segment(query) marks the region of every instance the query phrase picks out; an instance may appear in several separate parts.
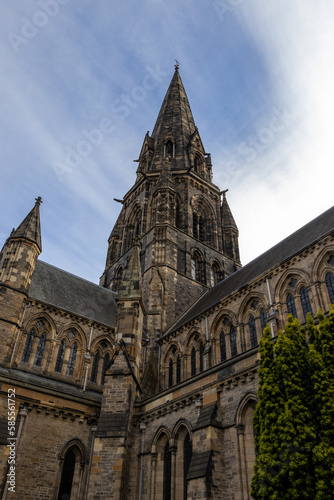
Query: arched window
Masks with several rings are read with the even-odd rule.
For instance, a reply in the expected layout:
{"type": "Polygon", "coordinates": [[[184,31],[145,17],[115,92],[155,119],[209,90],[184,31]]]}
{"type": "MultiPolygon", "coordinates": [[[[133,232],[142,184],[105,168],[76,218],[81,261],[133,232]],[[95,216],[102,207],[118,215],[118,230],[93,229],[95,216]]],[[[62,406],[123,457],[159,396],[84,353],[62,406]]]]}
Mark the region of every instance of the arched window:
{"type": "Polygon", "coordinates": [[[326,275],[325,279],[328,292],[330,301],[332,303],[334,303],[334,278],[332,273],[330,272],[329,271],[326,275]]]}
{"type": "Polygon", "coordinates": [[[172,387],[173,383],[173,361],[171,358],[169,362],[168,380],[168,386],[171,387],[172,387]]]}
{"type": "Polygon", "coordinates": [[[180,383],[181,381],[181,361],[180,356],[177,357],[176,366],[176,383],[180,383]]]}
{"type": "Polygon", "coordinates": [[[28,334],[25,345],[21,361],[23,363],[28,363],[30,356],[32,348],[35,335],[35,333],[34,329],[31,329],[28,334]]]}
{"type": "Polygon", "coordinates": [[[164,448],[164,460],[163,481],[163,500],[171,500],[171,452],[169,448],[169,443],[168,440],[164,448]]]}
{"type": "Polygon", "coordinates": [[[69,376],[73,376],[77,352],[77,345],[75,342],[71,347],[69,359],[67,369],[66,375],[69,376]]]}
{"type": "Polygon", "coordinates": [[[67,451],[64,461],[62,473],[60,486],[58,496],[58,500],[70,499],[74,474],[76,462],[76,458],[74,453],[71,449],[67,451]]]}
{"type": "Polygon", "coordinates": [[[165,156],[167,157],[169,156],[174,157],[174,146],[172,141],[170,140],[168,140],[165,147],[165,152],[166,152],[165,156]]]}
{"type": "Polygon", "coordinates": [[[46,337],[45,333],[43,333],[40,338],[37,349],[34,362],[34,366],[39,367],[41,367],[42,360],[44,352],[46,341],[46,337]]]}
{"type": "Polygon", "coordinates": [[[92,368],[91,373],[91,377],[90,381],[96,385],[98,372],[99,362],[100,356],[99,351],[96,351],[93,358],[92,368]]]}
{"type": "Polygon", "coordinates": [[[233,357],[237,355],[237,348],[236,333],[235,328],[232,326],[231,325],[230,332],[230,338],[231,356],[233,357]]]}
{"type": "Polygon", "coordinates": [[[184,468],[184,475],[183,500],[187,500],[187,476],[190,464],[192,457],[192,442],[190,438],[189,433],[187,433],[184,440],[183,447],[183,452],[184,462],[183,460],[184,468]]]}
{"type": "Polygon", "coordinates": [[[56,361],[55,372],[57,373],[61,373],[62,368],[63,364],[66,346],[66,342],[65,339],[63,339],[60,344],[58,352],[57,360],[56,361]]]}
{"type": "Polygon", "coordinates": [[[196,374],[196,351],[194,346],[191,351],[191,376],[195,376],[196,374]]]}
{"type": "Polygon", "coordinates": [[[194,212],[193,215],[193,237],[200,240],[200,241],[204,241],[205,238],[204,233],[204,225],[205,225],[203,216],[194,212]]]}
{"type": "Polygon", "coordinates": [[[217,262],[214,262],[211,267],[210,273],[211,282],[211,286],[213,286],[219,282],[220,278],[220,273],[219,264],[218,266],[217,262]]]}
{"type": "Polygon", "coordinates": [[[255,320],[253,315],[251,315],[249,319],[249,329],[251,348],[255,347],[259,344],[258,343],[255,320]]]}
{"type": "Polygon", "coordinates": [[[204,346],[201,342],[199,351],[200,357],[199,362],[200,360],[199,366],[200,364],[199,368],[200,372],[202,372],[204,368],[204,346]]]}
{"type": "Polygon", "coordinates": [[[267,325],[267,314],[265,310],[266,309],[261,309],[260,314],[261,327],[262,331],[263,333],[263,331],[267,325]]]}
{"type": "Polygon", "coordinates": [[[126,225],[126,250],[133,246],[135,238],[141,234],[141,225],[142,213],[141,209],[137,206],[135,206],[129,216],[126,225]]]}
{"type": "Polygon", "coordinates": [[[116,292],[118,292],[121,284],[122,282],[123,272],[123,268],[121,267],[117,270],[114,280],[113,290],[116,292]]]}
{"type": "Polygon", "coordinates": [[[199,282],[204,284],[205,283],[204,262],[202,256],[198,251],[194,251],[193,256],[192,254],[191,268],[191,272],[192,278],[199,282]]]}
{"type": "Polygon", "coordinates": [[[220,354],[221,362],[225,361],[226,359],[226,348],[225,333],[222,331],[220,334],[220,354]]]}
{"type": "Polygon", "coordinates": [[[292,294],[288,294],[287,299],[287,304],[288,314],[293,314],[291,315],[295,318],[297,318],[297,314],[296,309],[295,302],[293,297],[292,294]]]}
{"type": "Polygon", "coordinates": [[[101,378],[101,386],[103,386],[105,382],[105,373],[108,367],[110,360],[109,354],[107,353],[104,358],[102,371],[101,378]]]}
{"type": "Polygon", "coordinates": [[[307,287],[302,287],[300,291],[300,295],[302,308],[305,320],[305,322],[307,318],[307,314],[310,312],[313,317],[313,314],[310,301],[308,292],[306,288],[307,287]]]}
{"type": "Polygon", "coordinates": [[[198,154],[197,153],[194,159],[194,172],[197,173],[201,173],[202,160],[198,154]]]}

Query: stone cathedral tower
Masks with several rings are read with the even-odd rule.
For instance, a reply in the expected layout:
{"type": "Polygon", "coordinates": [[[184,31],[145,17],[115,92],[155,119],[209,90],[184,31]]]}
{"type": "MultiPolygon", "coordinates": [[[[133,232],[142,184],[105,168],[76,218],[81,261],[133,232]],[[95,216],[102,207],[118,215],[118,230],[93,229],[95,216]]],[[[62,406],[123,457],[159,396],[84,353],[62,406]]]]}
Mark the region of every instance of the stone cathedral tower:
{"type": "Polygon", "coordinates": [[[232,273],[240,267],[238,244],[238,230],[228,205],[226,197],[212,181],[212,167],[210,154],[206,153],[192,114],[186,93],[176,64],[175,71],[151,135],[147,131],[139,157],[136,182],[122,200],[123,207],[110,236],[105,270],[99,284],[117,292],[136,239],[141,238],[141,260],[144,300],[147,315],[145,328],[150,339],[157,339],[175,320],[204,291],[232,273]]]}

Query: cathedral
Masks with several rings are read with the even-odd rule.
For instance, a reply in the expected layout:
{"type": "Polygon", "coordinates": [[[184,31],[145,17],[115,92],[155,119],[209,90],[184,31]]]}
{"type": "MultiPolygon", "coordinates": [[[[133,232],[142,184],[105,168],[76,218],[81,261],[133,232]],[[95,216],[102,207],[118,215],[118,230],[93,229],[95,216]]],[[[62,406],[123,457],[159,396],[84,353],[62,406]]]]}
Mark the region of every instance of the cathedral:
{"type": "Polygon", "coordinates": [[[42,241],[40,222],[41,198],[37,198],[32,209],[4,243],[0,256],[0,489],[1,499],[46,500],[176,500],[205,499],[248,500],[255,455],[252,421],[257,399],[259,358],[258,347],[263,329],[269,324],[274,341],[291,313],[303,324],[309,311],[314,316],[320,307],[326,314],[334,300],[334,206],[242,268],[239,255],[238,229],[227,200],[226,192],[212,182],[212,162],[202,143],[179,72],[177,64],[152,132],[146,134],[139,155],[135,183],[122,199],[120,214],[109,236],[106,263],[98,286],[40,260],[42,241]]]}

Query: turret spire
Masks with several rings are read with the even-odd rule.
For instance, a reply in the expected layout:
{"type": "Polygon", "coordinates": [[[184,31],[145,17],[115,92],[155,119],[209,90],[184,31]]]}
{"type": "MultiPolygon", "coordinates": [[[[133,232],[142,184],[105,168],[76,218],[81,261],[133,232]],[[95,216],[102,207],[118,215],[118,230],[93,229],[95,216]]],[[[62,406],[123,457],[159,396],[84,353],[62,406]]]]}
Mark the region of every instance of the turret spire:
{"type": "Polygon", "coordinates": [[[18,238],[24,238],[35,243],[38,247],[41,252],[42,247],[41,240],[40,218],[39,207],[42,202],[42,198],[39,197],[35,199],[36,201],[35,205],[33,208],[21,223],[16,230],[13,230],[10,236],[11,239],[18,238]]]}

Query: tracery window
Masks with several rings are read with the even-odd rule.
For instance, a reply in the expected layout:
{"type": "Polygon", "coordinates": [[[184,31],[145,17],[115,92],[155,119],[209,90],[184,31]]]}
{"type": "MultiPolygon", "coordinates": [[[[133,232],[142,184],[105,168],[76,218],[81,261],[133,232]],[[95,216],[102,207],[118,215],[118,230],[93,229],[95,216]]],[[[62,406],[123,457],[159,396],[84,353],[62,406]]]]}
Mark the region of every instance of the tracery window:
{"type": "Polygon", "coordinates": [[[251,315],[249,319],[249,329],[251,348],[255,347],[259,344],[258,343],[255,320],[253,315],[251,315]]]}
{"type": "Polygon", "coordinates": [[[91,377],[90,381],[95,384],[96,384],[97,380],[98,371],[100,356],[98,349],[94,354],[93,360],[91,373],[91,377]]]}
{"type": "Polygon", "coordinates": [[[176,383],[180,383],[181,381],[181,360],[180,356],[177,357],[176,366],[176,383]]]}
{"type": "Polygon", "coordinates": [[[219,266],[217,262],[213,262],[212,267],[211,265],[210,276],[211,286],[213,286],[219,282],[220,278],[220,271],[219,266]]]}
{"type": "Polygon", "coordinates": [[[118,292],[120,288],[120,286],[122,282],[123,273],[123,269],[121,266],[117,271],[114,279],[114,283],[113,290],[116,292],[118,292]]]}
{"type": "Polygon", "coordinates": [[[329,294],[329,298],[331,303],[334,303],[334,277],[332,273],[330,272],[329,271],[326,275],[325,279],[328,293],[329,294]]]}
{"type": "Polygon", "coordinates": [[[75,343],[73,343],[70,350],[70,354],[67,368],[66,375],[69,376],[73,376],[77,352],[77,344],[75,343]]]}
{"type": "Polygon", "coordinates": [[[171,387],[172,387],[173,383],[173,361],[171,358],[169,362],[168,379],[168,386],[171,387]]]}
{"type": "Polygon", "coordinates": [[[192,441],[191,441],[189,433],[187,433],[184,440],[183,447],[183,457],[184,473],[183,477],[184,477],[183,498],[185,500],[187,500],[187,476],[190,464],[192,457],[192,441]]]}
{"type": "Polygon", "coordinates": [[[262,332],[264,330],[267,325],[267,314],[265,309],[261,309],[260,314],[260,318],[262,332]]]}
{"type": "Polygon", "coordinates": [[[297,314],[296,309],[295,302],[293,297],[292,294],[288,294],[287,299],[287,304],[288,314],[293,314],[291,315],[295,318],[297,318],[297,314]]]}
{"type": "Polygon", "coordinates": [[[204,368],[204,346],[201,342],[199,351],[200,357],[199,362],[200,360],[199,367],[200,372],[202,372],[204,368]]]}
{"type": "Polygon", "coordinates": [[[191,272],[192,278],[199,282],[204,284],[205,282],[204,267],[204,262],[202,256],[198,251],[194,251],[191,262],[191,272]]]}
{"type": "Polygon", "coordinates": [[[105,373],[108,367],[110,360],[109,354],[107,353],[104,358],[102,371],[101,378],[101,386],[103,386],[105,382],[105,373]]]}
{"type": "Polygon", "coordinates": [[[163,500],[171,500],[171,452],[169,448],[169,443],[167,440],[167,442],[164,449],[164,460],[163,481],[163,500]]]}
{"type": "Polygon", "coordinates": [[[191,376],[195,376],[196,374],[196,351],[194,346],[191,351],[191,376]]]}
{"type": "Polygon", "coordinates": [[[200,241],[204,241],[205,236],[204,235],[204,226],[205,224],[203,216],[194,212],[193,215],[193,237],[200,240],[200,241]]]}
{"type": "Polygon", "coordinates": [[[56,361],[55,372],[57,373],[61,373],[62,368],[63,364],[66,346],[66,342],[65,339],[63,339],[60,344],[58,352],[57,360],[56,361]]]}
{"type": "Polygon", "coordinates": [[[30,356],[32,348],[35,335],[35,333],[34,329],[31,329],[28,334],[25,345],[24,350],[22,356],[21,362],[24,363],[28,363],[30,356]]]}
{"type": "Polygon", "coordinates": [[[233,357],[237,355],[237,349],[236,332],[234,326],[231,326],[230,331],[230,340],[231,352],[231,356],[233,357]]]}
{"type": "Polygon", "coordinates": [[[225,334],[223,330],[220,334],[220,356],[221,362],[226,361],[226,345],[225,334]]]}
{"type": "Polygon", "coordinates": [[[308,292],[306,288],[307,287],[302,287],[300,291],[300,295],[302,308],[305,320],[305,322],[307,318],[307,314],[310,312],[313,317],[313,314],[311,305],[308,292]]]}
{"type": "Polygon", "coordinates": [[[45,333],[43,333],[40,338],[37,349],[34,362],[34,366],[37,367],[41,367],[42,360],[45,348],[46,342],[46,337],[45,333]]]}

